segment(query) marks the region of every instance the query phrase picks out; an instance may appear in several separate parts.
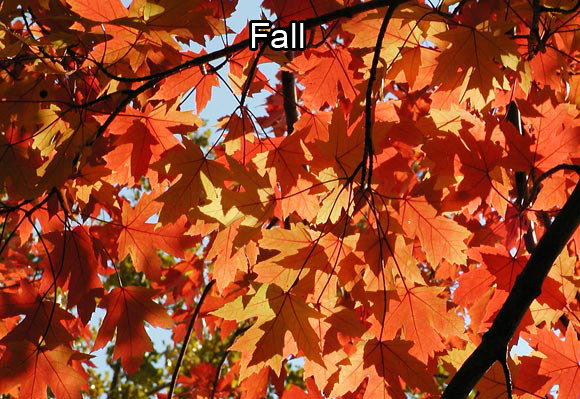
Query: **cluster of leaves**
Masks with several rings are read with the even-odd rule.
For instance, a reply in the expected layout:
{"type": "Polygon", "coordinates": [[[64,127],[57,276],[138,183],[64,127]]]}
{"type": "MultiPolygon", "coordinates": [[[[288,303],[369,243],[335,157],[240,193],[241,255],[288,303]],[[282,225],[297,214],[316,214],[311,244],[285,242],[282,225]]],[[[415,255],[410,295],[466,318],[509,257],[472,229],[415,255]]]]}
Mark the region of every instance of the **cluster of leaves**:
{"type": "Polygon", "coordinates": [[[278,27],[302,19],[309,31],[306,51],[276,52],[264,44],[258,51],[249,51],[248,28],[232,33],[227,20],[244,3],[235,1],[121,0],[5,0],[0,5],[0,393],[19,398],[80,398],[83,392],[114,397],[165,395],[198,398],[375,398],[436,397],[461,384],[481,397],[550,397],[558,386],[560,399],[580,398],[579,234],[567,243],[578,223],[576,175],[579,171],[580,117],[580,2],[563,0],[446,0],[436,5],[413,0],[324,1],[266,0],[261,4],[278,27]],[[196,133],[204,125],[198,114],[211,105],[213,87],[228,86],[239,107],[219,121],[219,137],[208,148],[196,133]],[[109,346],[114,375],[106,384],[95,371],[90,352],[109,346]],[[172,329],[173,345],[163,353],[155,352],[145,325],[172,329]],[[191,45],[222,37],[223,49],[211,53],[189,51],[191,45]],[[493,355],[479,374],[461,368],[479,360],[476,346],[493,355]],[[266,93],[265,116],[256,117],[246,99],[266,93]],[[520,339],[532,346],[527,355],[508,353],[520,339]],[[280,83],[262,73],[265,64],[278,65],[280,83]],[[95,330],[90,323],[98,306],[106,313],[95,330]],[[543,264],[544,276],[534,276],[534,262],[543,264]],[[182,110],[183,103],[191,98],[196,112],[182,110]],[[542,246],[541,236],[563,241],[542,246]],[[165,361],[168,369],[156,371],[154,364],[165,361]],[[186,350],[192,335],[197,347],[186,350]]]}

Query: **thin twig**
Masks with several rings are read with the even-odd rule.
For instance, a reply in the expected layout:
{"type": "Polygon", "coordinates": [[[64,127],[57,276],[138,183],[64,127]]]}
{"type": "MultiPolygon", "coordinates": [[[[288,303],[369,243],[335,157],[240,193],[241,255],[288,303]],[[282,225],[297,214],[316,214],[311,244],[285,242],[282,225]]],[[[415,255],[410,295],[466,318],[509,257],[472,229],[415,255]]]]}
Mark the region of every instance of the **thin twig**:
{"type": "Polygon", "coordinates": [[[461,12],[465,4],[466,4],[468,0],[461,0],[453,11],[452,14],[454,16],[459,15],[461,12]]]}
{"type": "Polygon", "coordinates": [[[237,338],[251,327],[251,324],[238,327],[231,336],[228,341],[227,348],[224,352],[217,367],[212,386],[212,390],[210,395],[210,399],[214,399],[215,394],[217,390],[217,386],[219,382],[219,378],[221,373],[221,370],[230,352],[230,348],[237,338]]]}
{"type": "Polygon", "coordinates": [[[169,388],[168,399],[172,398],[180,368],[184,358],[185,354],[193,329],[195,321],[198,315],[205,298],[215,283],[215,280],[211,280],[207,285],[204,290],[197,304],[192,317],[189,323],[182,347],[180,351],[176,365],[174,370],[169,388]]]}
{"type": "Polygon", "coordinates": [[[52,196],[56,190],[53,189],[42,201],[24,213],[22,217],[8,236],[4,241],[4,242],[0,248],[0,255],[3,253],[10,241],[17,231],[21,224],[37,210],[47,203],[52,196]]]}
{"type": "Polygon", "coordinates": [[[170,383],[168,382],[161,384],[147,392],[145,396],[147,397],[151,397],[160,391],[170,386],[170,383]]]}
{"type": "Polygon", "coordinates": [[[382,22],[377,38],[372,61],[365,100],[365,137],[363,157],[363,162],[361,176],[361,187],[370,187],[371,183],[373,166],[373,155],[374,155],[372,139],[372,125],[374,117],[374,108],[375,102],[373,99],[373,87],[376,80],[377,70],[385,34],[389,23],[397,6],[404,1],[397,0],[390,5],[382,22]],[[368,170],[368,178],[366,184],[365,181],[368,170]]]}
{"type": "Polygon", "coordinates": [[[121,369],[121,365],[120,360],[116,360],[113,366],[113,375],[111,380],[111,384],[109,388],[109,396],[113,396],[114,392],[116,391],[119,380],[119,376],[121,369]]]}
{"type": "Polygon", "coordinates": [[[498,359],[502,367],[504,375],[506,387],[506,390],[508,399],[512,399],[512,381],[511,374],[508,363],[508,355],[507,346],[506,349],[504,358],[498,359]]]}
{"type": "Polygon", "coordinates": [[[542,12],[556,13],[565,14],[571,14],[579,10],[580,8],[580,0],[578,0],[573,8],[569,9],[565,9],[558,7],[549,7],[542,5],[540,5],[539,10],[542,12]]]}
{"type": "Polygon", "coordinates": [[[535,180],[530,193],[526,207],[533,203],[537,197],[541,188],[541,183],[546,179],[550,177],[557,172],[563,170],[570,171],[574,172],[580,176],[580,165],[560,164],[550,169],[544,173],[535,180]]]}
{"type": "MultiPolygon", "coordinates": [[[[130,83],[139,82],[143,82],[156,79],[164,79],[175,74],[192,67],[202,65],[221,58],[230,56],[249,47],[250,43],[250,39],[246,39],[239,42],[210,53],[197,57],[164,71],[146,76],[133,78],[115,76],[109,72],[95,60],[90,60],[100,68],[102,72],[110,78],[122,82],[130,83]]],[[[367,2],[353,5],[353,6],[341,8],[325,14],[302,21],[306,30],[343,18],[351,18],[361,13],[401,3],[400,0],[387,1],[383,0],[372,0],[367,2]]]]}

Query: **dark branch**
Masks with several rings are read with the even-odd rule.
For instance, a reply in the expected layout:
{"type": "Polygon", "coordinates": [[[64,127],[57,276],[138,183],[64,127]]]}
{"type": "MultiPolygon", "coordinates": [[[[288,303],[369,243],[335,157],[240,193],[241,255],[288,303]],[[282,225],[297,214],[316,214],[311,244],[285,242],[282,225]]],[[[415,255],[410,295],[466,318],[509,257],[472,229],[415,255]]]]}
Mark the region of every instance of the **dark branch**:
{"type": "Polygon", "coordinates": [[[374,155],[372,139],[372,127],[374,116],[374,108],[375,102],[373,98],[373,87],[376,80],[377,70],[384,37],[389,23],[397,6],[404,1],[398,0],[392,3],[385,16],[381,25],[377,38],[373,56],[365,99],[365,137],[361,179],[361,186],[365,188],[365,179],[368,171],[368,177],[366,187],[370,187],[372,178],[373,162],[373,155],[374,155]]]}
{"type": "Polygon", "coordinates": [[[119,381],[119,377],[121,369],[121,365],[120,360],[116,360],[113,366],[113,374],[110,387],[109,388],[109,396],[112,397],[116,391],[119,381]]]}
{"type": "Polygon", "coordinates": [[[210,396],[210,399],[214,399],[217,389],[222,368],[230,352],[230,348],[233,344],[237,338],[237,337],[241,335],[250,328],[252,324],[247,324],[238,327],[230,337],[227,344],[226,349],[222,355],[218,364],[215,375],[210,396]]]}
{"type": "Polygon", "coordinates": [[[562,209],[537,245],[522,272],[517,278],[513,287],[506,301],[503,305],[489,330],[484,335],[481,343],[465,362],[452,379],[442,395],[442,399],[459,399],[466,398],[476,384],[490,367],[505,354],[506,349],[518,326],[533,300],[540,295],[542,284],[557,257],[562,251],[580,223],[580,183],[578,183],[562,209]]]}
{"type": "MultiPolygon", "coordinates": [[[[251,40],[247,39],[208,54],[194,58],[175,67],[158,73],[142,77],[133,78],[119,77],[112,75],[110,72],[103,70],[107,76],[117,81],[130,83],[135,82],[142,82],[157,79],[163,79],[195,66],[199,66],[224,57],[228,57],[235,53],[248,48],[251,40]]],[[[309,29],[343,18],[351,18],[361,13],[368,11],[401,3],[400,0],[372,0],[365,3],[353,5],[349,7],[341,8],[323,15],[304,20],[305,29],[309,29]]]]}
{"type": "Polygon", "coordinates": [[[538,45],[541,40],[539,30],[540,12],[541,12],[539,0],[533,0],[532,7],[533,14],[532,15],[532,19],[530,27],[530,34],[528,38],[528,60],[532,59],[538,51],[538,45]]]}
{"type": "Polygon", "coordinates": [[[266,44],[264,43],[256,55],[248,72],[248,76],[245,82],[241,95],[239,103],[240,103],[240,108],[243,107],[251,86],[251,84],[255,76],[260,59],[264,52],[266,48],[266,44]]]}
{"type": "MultiPolygon", "coordinates": [[[[517,194],[516,205],[520,207],[527,202],[528,196],[527,188],[528,182],[528,178],[525,172],[519,171],[515,171],[515,182],[516,190],[517,194]]],[[[525,136],[522,126],[521,117],[520,112],[515,102],[511,101],[509,104],[506,115],[506,120],[512,124],[518,131],[520,135],[525,136]]]]}
{"type": "Polygon", "coordinates": [[[568,171],[572,171],[580,176],[580,166],[577,165],[561,164],[552,168],[544,173],[535,180],[529,196],[528,203],[525,205],[528,206],[534,202],[541,188],[541,183],[546,179],[550,177],[557,172],[563,170],[568,171]]]}
{"type": "Polygon", "coordinates": [[[499,360],[501,364],[503,370],[506,386],[506,390],[508,399],[512,399],[513,395],[512,390],[513,392],[511,373],[509,368],[508,361],[509,353],[506,347],[505,357],[499,360]]]}
{"type": "MultiPolygon", "coordinates": [[[[247,39],[211,53],[198,57],[192,59],[175,67],[162,72],[144,77],[132,78],[117,77],[108,72],[97,62],[93,60],[103,71],[107,76],[117,81],[130,83],[145,82],[135,89],[129,90],[126,97],[121,101],[97,131],[96,135],[91,139],[87,141],[86,146],[92,146],[97,139],[101,137],[120,112],[128,105],[140,94],[153,87],[164,79],[187,69],[205,64],[223,57],[228,57],[233,54],[249,47],[250,41],[251,40],[247,39]]],[[[308,29],[342,18],[351,18],[360,13],[384,7],[394,4],[400,4],[400,0],[372,0],[368,2],[344,8],[303,21],[307,30],[308,29]]],[[[74,162],[73,168],[78,168],[78,155],[74,162]]]]}
{"type": "Polygon", "coordinates": [[[565,14],[565,15],[574,13],[580,9],[580,0],[578,0],[573,8],[569,9],[565,9],[557,7],[551,8],[553,7],[547,7],[543,5],[539,5],[539,10],[542,12],[556,13],[565,14]]]}
{"type": "Polygon", "coordinates": [[[468,0],[461,0],[453,11],[452,14],[453,16],[458,15],[460,15],[462,11],[463,7],[464,7],[468,0]]]}
{"type": "Polygon", "coordinates": [[[182,347],[180,351],[176,365],[174,370],[169,388],[168,399],[172,398],[180,368],[184,358],[194,325],[196,319],[198,315],[205,298],[215,283],[215,280],[211,280],[207,285],[204,290],[197,304],[192,317],[189,323],[182,347]]]}
{"type": "MultiPolygon", "coordinates": [[[[294,131],[294,124],[298,119],[296,91],[295,78],[294,73],[289,71],[282,71],[281,81],[282,79],[282,87],[283,103],[286,121],[288,135],[294,131]]],[[[286,55],[290,61],[294,58],[294,51],[290,51],[286,53],[286,55]]]]}

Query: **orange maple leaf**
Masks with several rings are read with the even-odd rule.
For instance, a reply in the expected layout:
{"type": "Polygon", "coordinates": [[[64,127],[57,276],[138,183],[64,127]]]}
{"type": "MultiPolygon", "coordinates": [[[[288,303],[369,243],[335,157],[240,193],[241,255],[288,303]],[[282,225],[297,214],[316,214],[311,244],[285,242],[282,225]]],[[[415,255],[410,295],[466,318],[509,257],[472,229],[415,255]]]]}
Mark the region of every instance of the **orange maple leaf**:
{"type": "Polygon", "coordinates": [[[567,328],[564,336],[558,336],[552,331],[545,327],[538,330],[537,334],[522,333],[522,337],[533,347],[542,353],[547,357],[541,359],[539,372],[543,375],[549,377],[549,384],[544,385],[544,389],[540,391],[542,395],[547,394],[553,385],[559,384],[558,398],[567,399],[577,399],[580,395],[580,345],[576,331],[571,322],[567,328]]]}

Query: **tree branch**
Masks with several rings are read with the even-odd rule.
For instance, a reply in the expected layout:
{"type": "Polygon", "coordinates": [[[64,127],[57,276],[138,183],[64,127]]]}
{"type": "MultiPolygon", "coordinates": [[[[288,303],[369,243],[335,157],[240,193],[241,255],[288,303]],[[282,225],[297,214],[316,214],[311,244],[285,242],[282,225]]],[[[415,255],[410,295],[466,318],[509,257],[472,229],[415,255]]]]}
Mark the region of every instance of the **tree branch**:
{"type": "MultiPolygon", "coordinates": [[[[153,87],[164,79],[187,69],[205,64],[223,57],[228,57],[236,52],[241,51],[249,47],[250,41],[251,40],[247,39],[242,41],[205,55],[194,58],[173,68],[158,73],[143,77],[132,78],[120,77],[114,75],[107,71],[99,62],[92,60],[103,72],[107,76],[112,79],[121,82],[131,83],[144,82],[141,86],[128,91],[126,96],[117,106],[105,121],[98,129],[96,135],[85,143],[85,146],[92,146],[96,140],[101,137],[119,113],[128,105],[140,94],[153,87]]],[[[342,18],[350,18],[364,12],[400,3],[402,0],[372,0],[368,2],[338,9],[334,11],[312,18],[303,21],[306,29],[309,29],[342,18]]],[[[79,155],[73,160],[73,168],[78,169],[79,155]]]]}
{"type": "Polygon", "coordinates": [[[229,339],[227,344],[226,349],[222,355],[219,362],[215,373],[210,396],[210,399],[214,399],[217,389],[222,368],[230,352],[230,348],[233,344],[237,338],[250,328],[253,323],[240,326],[236,329],[229,339]]]}
{"type": "MultiPolygon", "coordinates": [[[[163,79],[182,71],[195,66],[199,66],[221,58],[230,56],[249,47],[250,43],[250,39],[246,39],[239,42],[202,56],[196,57],[173,68],[154,74],[142,77],[132,78],[122,77],[118,77],[107,71],[101,66],[101,68],[106,75],[112,79],[122,82],[127,82],[127,83],[148,81],[154,79],[163,79]]],[[[400,3],[400,0],[372,0],[365,3],[358,4],[348,7],[341,8],[336,10],[319,16],[304,20],[305,29],[309,29],[343,18],[351,18],[361,13],[388,6],[400,3]]]]}
{"type": "Polygon", "coordinates": [[[537,178],[534,182],[528,199],[528,203],[525,205],[526,207],[533,203],[538,195],[541,188],[541,184],[545,179],[550,177],[555,173],[562,170],[570,171],[574,172],[580,176],[580,166],[576,165],[560,164],[547,171],[537,178]]]}
{"type": "Polygon", "coordinates": [[[189,342],[195,321],[198,315],[205,298],[215,283],[215,280],[211,280],[207,285],[204,290],[197,304],[187,329],[182,348],[181,348],[177,362],[174,370],[169,388],[168,399],[172,398],[180,368],[189,342]]]}
{"type": "Polygon", "coordinates": [[[383,40],[389,23],[397,6],[401,4],[405,0],[395,0],[390,6],[382,22],[377,38],[373,56],[365,99],[365,137],[361,177],[361,187],[365,188],[365,179],[368,171],[368,177],[366,187],[370,187],[372,178],[373,164],[373,155],[374,155],[372,139],[372,126],[374,118],[374,108],[375,102],[373,98],[373,87],[376,79],[378,64],[382,47],[383,40]]]}
{"type": "Polygon", "coordinates": [[[481,344],[477,348],[464,363],[452,379],[442,395],[442,399],[455,399],[466,398],[476,384],[496,360],[500,360],[519,324],[534,299],[540,295],[542,284],[554,262],[564,248],[580,223],[580,181],[563,207],[536,247],[521,274],[517,277],[514,285],[506,301],[503,305],[488,332],[484,334],[481,344]]]}
{"type": "Polygon", "coordinates": [[[501,359],[499,360],[501,364],[503,371],[505,380],[506,388],[507,395],[508,399],[512,399],[513,395],[512,379],[511,374],[508,363],[509,355],[509,353],[506,346],[505,356],[501,359]]]}
{"type": "Polygon", "coordinates": [[[558,13],[567,15],[575,12],[579,10],[580,8],[580,0],[578,0],[573,8],[569,9],[565,9],[557,7],[553,8],[542,5],[539,6],[539,10],[542,12],[558,13]]]}
{"type": "MultiPolygon", "coordinates": [[[[298,119],[298,114],[296,105],[297,103],[295,81],[294,73],[289,71],[282,71],[281,75],[282,85],[283,105],[285,114],[287,129],[287,134],[290,135],[294,130],[294,124],[298,119]]],[[[291,61],[294,57],[294,51],[288,51],[286,54],[287,58],[291,61]]]]}
{"type": "MultiPolygon", "coordinates": [[[[521,208],[523,204],[527,203],[528,195],[527,189],[528,181],[528,177],[526,173],[521,171],[515,171],[515,182],[517,197],[515,204],[521,208]]],[[[521,117],[520,112],[515,102],[511,101],[508,107],[505,119],[513,125],[518,131],[521,136],[525,136],[522,126],[521,117]]]]}
{"type": "Polygon", "coordinates": [[[119,381],[119,376],[121,369],[121,365],[120,360],[116,360],[113,366],[113,374],[111,382],[109,389],[108,397],[112,397],[117,389],[117,388],[119,381]]]}
{"type": "Polygon", "coordinates": [[[453,11],[452,14],[453,16],[460,15],[462,11],[463,7],[464,7],[468,0],[461,0],[453,11]]]}

